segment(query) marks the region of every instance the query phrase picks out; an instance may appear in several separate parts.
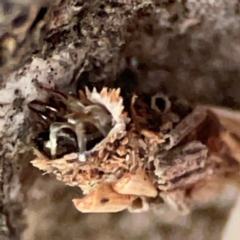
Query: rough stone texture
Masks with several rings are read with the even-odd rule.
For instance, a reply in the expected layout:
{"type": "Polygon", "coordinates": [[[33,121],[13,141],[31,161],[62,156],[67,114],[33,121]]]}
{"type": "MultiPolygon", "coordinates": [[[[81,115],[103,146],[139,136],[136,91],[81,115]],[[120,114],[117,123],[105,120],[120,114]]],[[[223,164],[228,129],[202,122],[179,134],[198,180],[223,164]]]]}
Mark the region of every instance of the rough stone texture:
{"type": "MultiPolygon", "coordinates": [[[[152,92],[160,90],[177,95],[194,103],[201,102],[236,107],[240,105],[239,91],[240,61],[239,18],[240,6],[237,0],[224,0],[142,1],[133,0],[103,1],[92,0],[85,4],[81,1],[73,0],[65,4],[62,11],[52,18],[62,22],[49,29],[42,46],[42,51],[34,52],[33,59],[29,51],[29,44],[24,45],[20,52],[28,54],[28,63],[14,72],[3,72],[0,76],[1,89],[0,112],[0,177],[0,239],[67,239],[147,239],[219,239],[229,209],[237,193],[236,189],[229,188],[218,203],[201,207],[187,217],[179,217],[165,210],[135,215],[127,213],[91,215],[83,215],[77,212],[71,204],[72,195],[79,194],[78,190],[63,186],[50,177],[41,177],[40,173],[29,165],[29,161],[32,157],[28,145],[31,135],[28,113],[27,103],[36,98],[44,100],[45,95],[37,89],[37,83],[56,85],[63,90],[73,90],[85,84],[98,86],[131,83],[138,92],[152,92]]],[[[14,61],[21,62],[20,56],[14,61]]],[[[10,20],[6,16],[4,21],[10,20]]]]}

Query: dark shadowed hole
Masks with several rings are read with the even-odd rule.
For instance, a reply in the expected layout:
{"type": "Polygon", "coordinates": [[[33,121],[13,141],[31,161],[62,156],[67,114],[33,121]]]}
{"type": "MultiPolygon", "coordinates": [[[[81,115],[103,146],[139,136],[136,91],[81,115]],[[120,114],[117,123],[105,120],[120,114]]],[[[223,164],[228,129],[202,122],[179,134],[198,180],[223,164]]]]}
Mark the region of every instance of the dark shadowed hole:
{"type": "Polygon", "coordinates": [[[138,199],[135,199],[132,203],[131,207],[134,209],[141,209],[143,206],[142,199],[140,198],[136,198],[138,199]]]}
{"type": "Polygon", "coordinates": [[[116,79],[114,83],[114,88],[120,88],[121,90],[121,96],[123,97],[124,101],[123,103],[126,108],[127,111],[129,107],[130,106],[132,94],[134,93],[137,85],[137,75],[131,70],[127,68],[119,74],[116,79]]]}
{"type": "Polygon", "coordinates": [[[156,106],[157,106],[160,111],[164,111],[166,106],[165,100],[162,98],[156,98],[155,101],[156,106]]]}
{"type": "Polygon", "coordinates": [[[100,201],[100,203],[105,203],[109,202],[109,199],[107,198],[102,198],[100,201]]]}
{"type": "Polygon", "coordinates": [[[27,14],[24,14],[20,15],[13,20],[12,23],[12,27],[13,27],[17,28],[23,26],[21,25],[25,25],[23,24],[28,20],[28,16],[27,14]]]}

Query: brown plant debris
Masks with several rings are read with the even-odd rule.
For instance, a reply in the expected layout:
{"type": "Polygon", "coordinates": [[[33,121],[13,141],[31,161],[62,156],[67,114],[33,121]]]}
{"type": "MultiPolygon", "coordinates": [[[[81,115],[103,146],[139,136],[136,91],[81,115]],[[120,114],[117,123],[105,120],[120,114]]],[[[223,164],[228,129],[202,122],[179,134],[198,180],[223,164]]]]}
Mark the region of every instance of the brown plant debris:
{"type": "Polygon", "coordinates": [[[44,130],[39,132],[35,140],[35,149],[36,159],[32,161],[33,165],[46,173],[52,173],[56,175],[57,179],[70,186],[79,186],[86,196],[80,199],[73,199],[74,206],[81,212],[117,212],[127,208],[131,211],[143,211],[163,201],[180,213],[187,214],[194,203],[208,201],[216,197],[223,185],[237,176],[239,169],[238,132],[233,130],[232,125],[239,121],[239,113],[210,106],[197,106],[189,112],[179,113],[173,110],[175,104],[159,93],[153,96],[150,102],[143,97],[133,95],[130,106],[123,106],[123,99],[120,94],[120,89],[112,89],[104,88],[99,92],[94,88],[92,92],[87,88],[79,93],[79,97],[64,94],[43,87],[50,95],[55,96],[55,102],[43,103],[36,101],[30,103],[29,108],[41,119],[40,123],[46,126],[44,130]],[[165,107],[162,111],[158,106],[159,98],[166,101],[165,107]],[[143,203],[136,205],[137,200],[143,203]],[[39,136],[44,133],[45,138],[39,136]]]}

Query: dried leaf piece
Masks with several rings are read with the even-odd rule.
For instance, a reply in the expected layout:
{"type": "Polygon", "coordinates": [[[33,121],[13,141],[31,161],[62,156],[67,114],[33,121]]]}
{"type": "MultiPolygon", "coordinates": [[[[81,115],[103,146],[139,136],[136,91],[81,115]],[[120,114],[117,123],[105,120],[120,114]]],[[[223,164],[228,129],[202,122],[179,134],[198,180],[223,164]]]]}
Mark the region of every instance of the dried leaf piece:
{"type": "Polygon", "coordinates": [[[117,150],[116,151],[117,154],[121,157],[125,156],[127,153],[126,148],[123,146],[119,146],[117,150]]]}
{"type": "Polygon", "coordinates": [[[121,145],[127,145],[129,141],[128,137],[124,137],[120,142],[121,145]]]}
{"type": "Polygon", "coordinates": [[[147,138],[148,138],[158,143],[159,144],[164,143],[165,141],[165,140],[161,138],[155,133],[151,131],[144,129],[141,131],[141,134],[147,138]]]}
{"type": "Polygon", "coordinates": [[[123,104],[123,100],[120,96],[120,89],[111,89],[103,88],[101,92],[99,94],[96,89],[95,87],[91,93],[87,87],[86,88],[86,95],[88,99],[92,102],[96,104],[99,104],[105,107],[111,114],[115,123],[120,123],[125,124],[129,122],[129,120],[126,116],[122,116],[124,108],[123,104]]]}
{"type": "Polygon", "coordinates": [[[157,191],[157,190],[150,179],[145,172],[145,171],[140,168],[138,168],[134,174],[132,173],[127,173],[119,180],[113,184],[113,189],[119,193],[124,194],[130,194],[138,196],[156,197],[158,192],[157,191]]]}
{"type": "Polygon", "coordinates": [[[130,206],[135,197],[131,195],[123,195],[115,191],[114,190],[110,184],[105,183],[100,185],[97,189],[93,191],[85,197],[81,199],[73,199],[73,202],[75,206],[80,212],[87,213],[99,213],[114,212],[118,212],[123,210],[130,206]]]}
{"type": "Polygon", "coordinates": [[[48,158],[39,151],[36,149],[34,149],[34,154],[38,157],[31,161],[31,162],[33,166],[38,168],[39,169],[48,172],[46,173],[50,173],[53,172],[54,168],[51,165],[48,160],[49,160],[48,158]]]}

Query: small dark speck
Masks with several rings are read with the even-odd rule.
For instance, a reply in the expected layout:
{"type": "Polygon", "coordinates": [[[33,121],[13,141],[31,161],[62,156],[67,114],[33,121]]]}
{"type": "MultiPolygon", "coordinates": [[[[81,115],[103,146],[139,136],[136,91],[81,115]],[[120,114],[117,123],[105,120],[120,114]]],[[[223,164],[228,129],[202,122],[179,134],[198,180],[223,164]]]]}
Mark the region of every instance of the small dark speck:
{"type": "Polygon", "coordinates": [[[109,202],[109,199],[107,198],[103,198],[99,201],[102,203],[106,203],[109,202]]]}
{"type": "Polygon", "coordinates": [[[139,150],[139,156],[140,158],[144,158],[145,154],[145,150],[144,149],[140,147],[139,150]]]}
{"type": "Polygon", "coordinates": [[[71,163],[73,163],[77,160],[75,159],[68,159],[70,160],[66,160],[66,162],[71,163]]]}
{"type": "Polygon", "coordinates": [[[19,91],[19,89],[15,89],[15,93],[14,91],[15,95],[19,94],[20,89],[19,91]]]}
{"type": "Polygon", "coordinates": [[[103,171],[98,170],[98,175],[102,176],[104,173],[103,171]]]}

